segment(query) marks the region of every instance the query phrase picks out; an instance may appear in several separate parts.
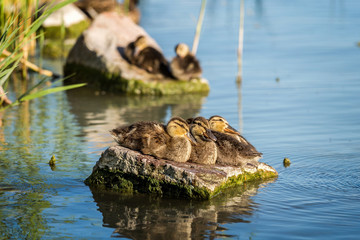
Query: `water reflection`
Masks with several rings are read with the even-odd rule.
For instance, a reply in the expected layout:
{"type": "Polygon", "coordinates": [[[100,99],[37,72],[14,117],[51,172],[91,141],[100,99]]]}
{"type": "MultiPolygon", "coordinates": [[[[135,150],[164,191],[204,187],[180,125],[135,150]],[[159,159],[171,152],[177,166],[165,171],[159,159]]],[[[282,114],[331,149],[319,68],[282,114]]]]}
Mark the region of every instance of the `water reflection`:
{"type": "MultiPolygon", "coordinates": [[[[83,171],[86,157],[83,153],[80,139],[76,137],[78,130],[72,116],[68,114],[69,107],[64,93],[58,93],[28,102],[24,102],[18,106],[8,109],[3,113],[6,117],[0,130],[0,239],[41,239],[49,227],[48,221],[44,215],[44,210],[51,208],[52,204],[48,196],[52,194],[56,195],[54,188],[60,184],[58,179],[63,179],[67,177],[78,178],[83,171]],[[57,169],[53,172],[47,164],[53,154],[59,159],[57,169]]],[[[27,90],[28,86],[34,85],[38,79],[30,79],[24,82],[14,79],[11,83],[10,88],[11,94],[19,96],[27,90]]]]}
{"type": "Polygon", "coordinates": [[[264,183],[254,182],[245,184],[236,188],[228,189],[218,196],[208,201],[204,202],[174,199],[166,199],[140,195],[129,196],[111,192],[98,191],[97,189],[91,189],[95,201],[99,209],[103,216],[103,222],[105,227],[114,228],[113,236],[118,237],[127,237],[133,239],[188,239],[192,238],[199,239],[205,238],[232,237],[236,237],[224,233],[227,229],[222,225],[226,224],[243,222],[249,224],[250,218],[257,206],[252,199],[258,190],[274,180],[270,180],[264,183]]]}
{"type": "Polygon", "coordinates": [[[199,114],[206,97],[203,95],[186,95],[164,96],[126,96],[102,93],[89,89],[83,88],[76,91],[71,91],[67,92],[68,99],[71,106],[71,110],[77,118],[77,120],[81,126],[84,126],[83,131],[85,137],[96,146],[99,150],[109,146],[109,143],[113,142],[108,130],[121,125],[132,123],[138,121],[153,121],[166,122],[172,116],[180,116],[184,118],[192,117],[199,114]]]}

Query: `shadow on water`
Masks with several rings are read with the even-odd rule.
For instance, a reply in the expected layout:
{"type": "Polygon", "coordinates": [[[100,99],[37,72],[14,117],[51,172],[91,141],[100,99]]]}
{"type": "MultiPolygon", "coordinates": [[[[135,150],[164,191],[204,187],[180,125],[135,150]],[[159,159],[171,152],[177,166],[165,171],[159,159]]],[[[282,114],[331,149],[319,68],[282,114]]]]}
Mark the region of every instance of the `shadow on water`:
{"type": "Polygon", "coordinates": [[[218,196],[208,201],[203,202],[177,199],[167,199],[137,194],[133,195],[126,195],[118,193],[100,191],[96,189],[91,189],[94,199],[98,206],[98,210],[102,213],[104,226],[114,229],[112,237],[125,237],[133,239],[194,239],[228,237],[236,237],[225,233],[227,229],[223,224],[240,223],[249,223],[254,210],[259,207],[253,202],[252,197],[257,194],[259,189],[276,180],[269,180],[265,182],[250,182],[238,187],[225,190],[218,196]]]}

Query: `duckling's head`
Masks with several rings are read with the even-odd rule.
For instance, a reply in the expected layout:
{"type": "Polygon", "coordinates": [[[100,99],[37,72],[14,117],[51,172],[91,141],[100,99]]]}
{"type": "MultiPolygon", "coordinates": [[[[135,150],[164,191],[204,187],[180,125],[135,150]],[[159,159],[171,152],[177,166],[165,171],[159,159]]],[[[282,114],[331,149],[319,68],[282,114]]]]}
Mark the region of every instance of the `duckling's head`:
{"type": "Polygon", "coordinates": [[[209,122],[211,130],[214,130],[223,133],[227,133],[239,135],[241,134],[238,132],[233,128],[232,128],[226,120],[226,119],[220,116],[216,115],[209,118],[209,122]]]}
{"type": "Polygon", "coordinates": [[[168,134],[172,137],[183,137],[187,138],[190,142],[196,143],[195,139],[193,138],[189,132],[189,126],[187,122],[183,119],[179,117],[174,117],[170,119],[166,127],[166,130],[168,134]]]}
{"type": "Polygon", "coordinates": [[[134,41],[134,45],[137,50],[140,51],[147,47],[147,41],[145,36],[141,35],[134,41]]]}
{"type": "Polygon", "coordinates": [[[197,142],[204,141],[216,141],[217,139],[213,134],[209,128],[209,124],[207,120],[205,118],[201,117],[198,117],[194,119],[190,129],[191,134],[192,134],[197,142]]]}
{"type": "Polygon", "coordinates": [[[199,116],[200,117],[193,118],[191,122],[192,124],[196,124],[209,129],[210,127],[209,122],[206,118],[199,116]]]}
{"type": "Polygon", "coordinates": [[[184,43],[180,43],[176,45],[175,50],[175,51],[177,55],[178,56],[182,58],[183,58],[189,54],[189,47],[184,43]]]}

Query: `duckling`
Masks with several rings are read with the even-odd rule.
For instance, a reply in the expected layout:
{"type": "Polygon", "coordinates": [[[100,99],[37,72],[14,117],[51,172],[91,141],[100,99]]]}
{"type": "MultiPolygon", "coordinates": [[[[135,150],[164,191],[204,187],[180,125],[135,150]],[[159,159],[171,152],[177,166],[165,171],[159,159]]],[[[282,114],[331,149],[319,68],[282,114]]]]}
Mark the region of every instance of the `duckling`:
{"type": "Polygon", "coordinates": [[[226,134],[217,132],[218,131],[212,131],[214,135],[217,139],[216,143],[217,147],[217,157],[216,164],[225,165],[230,165],[235,166],[244,167],[249,164],[256,166],[258,165],[258,161],[261,157],[261,153],[249,149],[249,145],[244,144],[238,141],[234,138],[226,134]]]}
{"type": "Polygon", "coordinates": [[[249,148],[254,149],[252,150],[257,151],[255,147],[242,136],[237,130],[230,126],[226,119],[220,116],[216,115],[213,116],[209,118],[209,122],[211,130],[214,130],[221,133],[227,134],[233,137],[239,141],[244,144],[249,145],[249,148]]]}
{"type": "Polygon", "coordinates": [[[196,142],[189,132],[189,126],[183,118],[175,117],[169,120],[166,126],[155,122],[139,122],[125,127],[121,127],[111,130],[110,132],[117,143],[122,146],[135,150],[140,151],[144,154],[151,155],[160,159],[165,159],[180,162],[184,162],[188,161],[191,153],[191,142],[196,142]]]}
{"type": "Polygon", "coordinates": [[[179,43],[175,48],[176,55],[177,56],[172,59],[170,66],[171,71],[174,77],[180,80],[190,80],[194,78],[200,78],[202,73],[202,70],[198,61],[195,56],[190,53],[189,48],[186,44],[182,43],[179,43]]]}
{"type": "Polygon", "coordinates": [[[159,51],[152,47],[148,46],[147,42],[146,37],[141,35],[133,42],[129,43],[125,50],[125,56],[128,58],[129,62],[145,70],[150,73],[155,74],[161,74],[166,77],[170,77],[172,76],[169,70],[168,62],[163,55],[159,51]]]}
{"type": "Polygon", "coordinates": [[[209,120],[210,127],[214,135],[217,139],[216,143],[217,147],[218,157],[216,163],[226,165],[231,165],[243,167],[247,164],[258,165],[258,161],[261,157],[262,153],[258,152],[254,146],[252,145],[233,128],[232,128],[224,118],[220,116],[212,116],[209,120]]]}
{"type": "Polygon", "coordinates": [[[134,60],[135,46],[135,41],[131,42],[126,46],[124,50],[124,54],[125,56],[127,61],[131,64],[135,64],[134,60]]]}
{"type": "Polygon", "coordinates": [[[217,157],[217,147],[214,141],[216,141],[216,138],[211,131],[209,125],[208,120],[202,117],[194,118],[190,127],[190,132],[195,139],[197,144],[192,144],[192,148],[190,157],[189,162],[192,162],[202,164],[215,164],[217,157]]]}

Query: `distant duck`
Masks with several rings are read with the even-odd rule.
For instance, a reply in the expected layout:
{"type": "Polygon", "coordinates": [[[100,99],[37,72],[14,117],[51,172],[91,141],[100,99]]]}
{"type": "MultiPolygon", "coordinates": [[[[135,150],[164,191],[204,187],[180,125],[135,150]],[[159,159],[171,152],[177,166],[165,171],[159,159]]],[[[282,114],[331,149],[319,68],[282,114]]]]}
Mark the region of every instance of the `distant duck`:
{"type": "Polygon", "coordinates": [[[209,125],[208,120],[202,117],[198,117],[191,120],[192,124],[190,126],[190,132],[195,139],[197,144],[192,144],[191,156],[190,157],[189,162],[194,162],[194,163],[210,165],[208,164],[215,164],[217,157],[217,147],[214,141],[216,141],[216,138],[211,131],[209,125]]]}
{"type": "Polygon", "coordinates": [[[202,73],[202,70],[198,61],[195,56],[190,53],[189,48],[186,44],[182,43],[179,43],[175,48],[176,55],[177,56],[172,59],[170,66],[171,71],[174,77],[180,80],[190,80],[194,78],[200,78],[202,73]]]}
{"type": "Polygon", "coordinates": [[[126,59],[129,63],[134,64],[135,64],[134,60],[135,48],[135,41],[134,41],[132,42],[131,42],[126,46],[124,51],[126,59]]]}
{"type": "Polygon", "coordinates": [[[144,154],[151,155],[160,159],[166,159],[178,162],[185,162],[189,160],[191,152],[191,141],[196,142],[189,132],[189,126],[184,119],[177,117],[172,117],[166,126],[155,122],[139,122],[125,127],[121,127],[111,130],[110,132],[117,143],[122,146],[129,148],[133,150],[140,151],[144,154]]]}
{"type": "Polygon", "coordinates": [[[258,161],[261,157],[262,153],[258,152],[255,147],[251,144],[233,128],[232,128],[224,118],[216,115],[209,118],[210,127],[214,135],[217,139],[216,143],[218,152],[218,157],[216,163],[226,165],[232,165],[244,167],[248,164],[251,164],[256,166],[258,165],[258,161]]]}
{"type": "Polygon", "coordinates": [[[166,77],[170,77],[172,76],[169,70],[169,66],[168,62],[163,55],[159,51],[152,47],[148,45],[147,41],[145,36],[140,36],[133,42],[129,43],[125,49],[125,55],[129,62],[145,70],[150,73],[155,74],[161,74],[166,77]]]}

